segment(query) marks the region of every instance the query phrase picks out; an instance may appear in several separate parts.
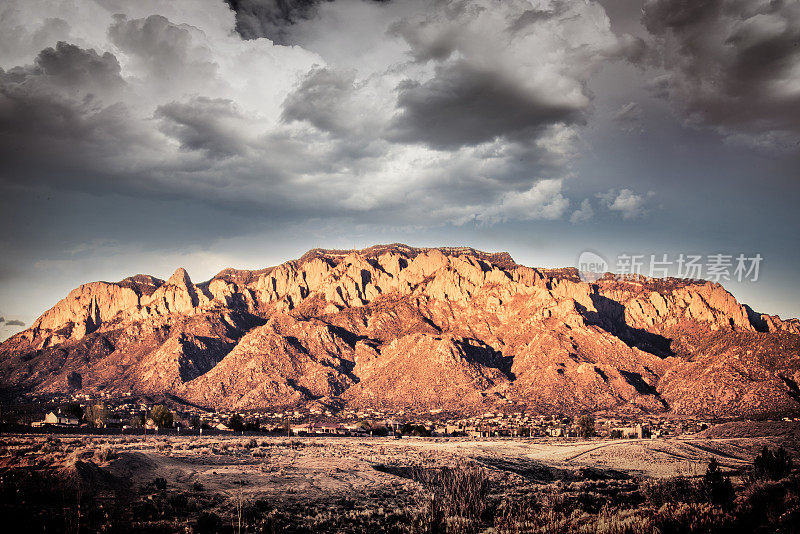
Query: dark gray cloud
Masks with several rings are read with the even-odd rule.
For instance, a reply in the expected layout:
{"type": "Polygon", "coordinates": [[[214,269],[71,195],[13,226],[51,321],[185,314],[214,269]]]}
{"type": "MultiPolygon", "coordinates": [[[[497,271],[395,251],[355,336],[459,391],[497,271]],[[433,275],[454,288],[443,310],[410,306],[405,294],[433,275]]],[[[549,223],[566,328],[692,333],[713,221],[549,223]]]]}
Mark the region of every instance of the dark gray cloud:
{"type": "Polygon", "coordinates": [[[349,132],[352,123],[347,104],[352,97],[354,92],[355,73],[351,71],[346,72],[328,68],[315,68],[305,77],[296,90],[289,94],[283,104],[282,120],[287,121],[307,121],[321,130],[333,133],[342,134],[349,132]]]}
{"type": "Polygon", "coordinates": [[[6,326],[25,326],[25,322],[20,320],[9,320],[5,322],[6,326]]]}
{"type": "Polygon", "coordinates": [[[287,27],[292,25],[301,20],[308,19],[316,15],[317,5],[322,1],[332,1],[330,0],[224,0],[236,14],[236,31],[246,39],[255,39],[265,37],[278,44],[289,44],[287,27]]]}
{"type": "Polygon", "coordinates": [[[646,2],[643,8],[643,22],[648,30],[659,35],[663,34],[669,29],[683,31],[694,27],[696,35],[698,26],[721,14],[723,0],[651,0],[646,2]]]}
{"type": "Polygon", "coordinates": [[[121,67],[115,56],[107,52],[100,54],[91,49],[85,49],[62,41],[57,43],[55,47],[44,48],[37,56],[33,66],[11,69],[4,77],[4,82],[25,89],[29,92],[55,91],[64,96],[79,100],[89,99],[104,95],[117,94],[124,82],[120,75],[121,67]]]}
{"type": "MultiPolygon", "coordinates": [[[[388,35],[402,37],[410,47],[409,54],[418,62],[426,62],[432,60],[442,61],[448,59],[458,48],[462,34],[457,25],[443,25],[435,18],[415,18],[411,19],[402,19],[391,24],[388,29],[388,35]]],[[[437,7],[444,11],[446,17],[454,19],[465,14],[465,4],[457,2],[441,2],[437,7]]],[[[539,12],[545,17],[550,16],[545,12],[539,12]]]]}
{"type": "MultiPolygon", "coordinates": [[[[0,179],[27,180],[31,177],[18,174],[19,167],[28,165],[45,166],[51,162],[64,173],[85,151],[121,141],[129,130],[125,125],[128,118],[125,108],[115,102],[126,85],[120,74],[120,66],[114,55],[59,42],[54,48],[46,48],[39,53],[33,65],[0,71],[0,133],[4,140],[0,145],[0,179]]],[[[94,156],[102,157],[104,150],[94,156]]]]}
{"type": "MultiPolygon", "coordinates": [[[[331,2],[335,0],[224,0],[236,14],[236,30],[245,39],[267,38],[278,44],[296,44],[291,36],[291,26],[303,20],[307,20],[316,16],[319,4],[326,2],[331,2]]],[[[390,0],[368,0],[374,2],[386,2],[390,0]]]]}
{"type": "Polygon", "coordinates": [[[495,71],[481,69],[463,60],[436,67],[435,77],[423,83],[409,81],[399,85],[398,104],[401,112],[393,125],[393,139],[405,142],[420,142],[441,149],[484,143],[501,136],[512,138],[537,136],[547,126],[554,123],[572,123],[580,121],[583,110],[579,107],[548,102],[535,92],[527,91],[513,80],[507,79],[495,71]]]}
{"type": "Polygon", "coordinates": [[[608,30],[608,20],[600,5],[557,1],[535,9],[523,2],[496,4],[494,2],[436,2],[436,7],[425,14],[399,20],[389,27],[389,34],[402,38],[408,46],[412,62],[429,71],[430,75],[408,79],[397,86],[397,114],[389,129],[389,138],[400,142],[421,143],[437,149],[451,149],[482,144],[500,138],[509,140],[536,139],[551,125],[582,125],[591,109],[592,94],[586,88],[588,78],[605,62],[623,58],[641,60],[644,55],[642,40],[629,36],[618,37],[608,30]]]}
{"type": "Polygon", "coordinates": [[[564,2],[554,2],[549,9],[530,9],[525,11],[513,20],[509,27],[510,32],[514,33],[523,29],[537,22],[551,18],[555,15],[567,11],[564,2]]]}
{"type": "Polygon", "coordinates": [[[161,122],[161,130],[168,135],[180,141],[181,147],[185,149],[203,151],[212,158],[223,158],[242,153],[246,147],[246,142],[239,134],[235,123],[243,117],[234,102],[228,99],[197,97],[185,102],[173,102],[159,106],[154,114],[161,122]]]}
{"type": "MultiPolygon", "coordinates": [[[[62,44],[40,53],[35,65],[3,71],[0,94],[6,95],[0,127],[17,134],[0,148],[7,157],[0,165],[3,181],[22,180],[94,193],[113,192],[143,198],[181,198],[234,212],[294,221],[311,213],[325,217],[394,218],[401,224],[427,213],[431,221],[504,220],[508,217],[555,216],[569,204],[560,189],[577,135],[575,124],[582,122],[592,105],[585,83],[593,70],[619,47],[619,41],[603,27],[605,16],[599,6],[564,4],[511,33],[508,27],[528,9],[524,4],[502,4],[498,16],[488,11],[491,1],[475,0],[471,2],[437,2],[408,9],[392,4],[380,8],[361,2],[342,3],[343,14],[365,9],[381,30],[370,37],[381,42],[365,43],[363,67],[349,68],[321,64],[321,56],[298,47],[275,46],[264,40],[243,41],[233,30],[231,12],[220,2],[212,14],[174,9],[169,18],[144,8],[107,15],[105,27],[85,29],[97,49],[62,44]],[[431,52],[430,45],[438,41],[457,52],[456,56],[431,52]],[[394,41],[386,38],[385,28],[403,28],[394,41]],[[543,178],[556,181],[536,186],[543,178]]],[[[333,17],[332,3],[317,14],[333,17]]],[[[345,46],[336,35],[330,46],[345,46]]],[[[69,24],[83,24],[77,16],[69,24]]]]}
{"type": "Polygon", "coordinates": [[[669,96],[681,106],[691,122],[718,128],[725,134],[742,134],[775,140],[800,137],[800,3],[787,1],[716,0],[648,0],[644,6],[643,25],[660,40],[664,65],[671,75],[660,82],[666,83],[669,96]]]}

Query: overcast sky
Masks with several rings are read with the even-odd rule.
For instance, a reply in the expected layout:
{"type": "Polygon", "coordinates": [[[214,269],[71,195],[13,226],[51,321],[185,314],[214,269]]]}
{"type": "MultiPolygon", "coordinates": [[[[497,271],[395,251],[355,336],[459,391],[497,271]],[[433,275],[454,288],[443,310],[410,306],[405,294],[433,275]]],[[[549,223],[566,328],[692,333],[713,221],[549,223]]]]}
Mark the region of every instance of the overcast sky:
{"type": "Polygon", "coordinates": [[[360,247],[396,241],[418,246],[463,245],[510,252],[518,262],[533,266],[573,266],[584,249],[602,255],[613,270],[620,254],[725,256],[732,256],[731,280],[721,280],[739,299],[758,310],[787,317],[800,315],[798,194],[800,190],[800,2],[791,0],[453,0],[302,0],[5,0],[0,6],[0,338],[18,331],[80,283],[97,280],[115,281],[140,272],[165,278],[182,265],[198,283],[226,267],[259,268],[295,258],[311,247],[360,247]],[[739,255],[761,258],[758,280],[737,280],[733,268],[739,255]]]}

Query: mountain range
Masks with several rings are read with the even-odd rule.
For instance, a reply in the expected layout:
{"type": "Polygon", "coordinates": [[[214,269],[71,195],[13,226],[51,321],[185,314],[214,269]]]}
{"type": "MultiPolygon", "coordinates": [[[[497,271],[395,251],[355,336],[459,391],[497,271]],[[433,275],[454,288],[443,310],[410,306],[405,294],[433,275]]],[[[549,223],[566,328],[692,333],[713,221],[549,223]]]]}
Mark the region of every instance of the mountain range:
{"type": "Polygon", "coordinates": [[[638,277],[623,280],[610,274],[592,282],[584,282],[575,268],[545,269],[518,265],[508,253],[487,253],[464,247],[417,248],[392,243],[359,250],[311,250],[298,259],[258,271],[226,269],[207,281],[195,285],[183,268],[166,280],[140,274],[115,283],[93,281],[73,290],[26,329],[0,344],[0,388],[18,394],[95,393],[169,394],[208,408],[234,410],[299,405],[421,411],[438,409],[463,413],[505,410],[556,413],[598,412],[722,416],[797,413],[800,409],[800,321],[762,314],[740,303],[719,284],[695,280],[638,277]]]}

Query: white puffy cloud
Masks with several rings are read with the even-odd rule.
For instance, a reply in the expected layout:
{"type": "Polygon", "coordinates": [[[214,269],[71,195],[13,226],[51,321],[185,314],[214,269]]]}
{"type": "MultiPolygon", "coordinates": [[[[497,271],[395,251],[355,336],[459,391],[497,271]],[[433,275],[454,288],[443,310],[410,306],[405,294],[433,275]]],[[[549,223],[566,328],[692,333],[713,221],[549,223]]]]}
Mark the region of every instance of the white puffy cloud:
{"type": "Polygon", "coordinates": [[[579,208],[572,213],[570,217],[570,223],[576,224],[589,221],[594,217],[594,211],[590,202],[589,199],[584,199],[581,203],[579,208]]]}
{"type": "Polygon", "coordinates": [[[539,180],[529,189],[519,192],[509,192],[503,195],[499,203],[488,208],[478,215],[477,219],[482,222],[493,222],[509,219],[529,220],[534,219],[558,219],[562,217],[569,205],[569,201],[561,193],[562,184],[560,180],[539,180]]]}
{"type": "Polygon", "coordinates": [[[631,219],[643,216],[646,212],[646,198],[653,196],[652,191],[645,195],[636,194],[631,189],[624,189],[617,191],[612,189],[608,191],[597,195],[608,209],[621,215],[625,219],[631,219]]]}

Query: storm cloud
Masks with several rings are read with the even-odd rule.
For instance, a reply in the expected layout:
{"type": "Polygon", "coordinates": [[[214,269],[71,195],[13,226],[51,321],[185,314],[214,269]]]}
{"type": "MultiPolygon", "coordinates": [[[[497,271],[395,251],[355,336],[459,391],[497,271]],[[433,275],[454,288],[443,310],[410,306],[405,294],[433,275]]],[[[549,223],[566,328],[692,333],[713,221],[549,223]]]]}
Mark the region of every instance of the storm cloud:
{"type": "MultiPolygon", "coordinates": [[[[561,245],[570,232],[577,247],[629,232],[708,237],[709,247],[736,228],[735,245],[747,231],[727,208],[709,204],[706,198],[720,196],[719,206],[737,205],[736,217],[759,218],[766,212],[777,227],[796,228],[796,209],[785,205],[795,192],[800,106],[797,2],[731,0],[611,0],[573,2],[561,0],[158,0],[122,1],[5,0],[0,13],[0,244],[4,250],[0,292],[4,315],[33,319],[28,292],[40,291],[36,276],[61,281],[64,293],[87,276],[114,279],[134,263],[148,273],[152,262],[168,277],[177,262],[187,262],[207,274],[245,258],[256,268],[298,252],[292,247],[347,246],[390,239],[426,243],[468,241],[480,234],[489,248],[506,241],[543,250],[561,245]],[[771,194],[758,189],[768,166],[771,194]],[[261,250],[245,240],[246,235],[264,244],[261,250]],[[673,210],[682,216],[656,220],[673,210]]],[[[752,248],[763,246],[763,232],[759,231],[752,248]]]]}
{"type": "MultiPolygon", "coordinates": [[[[342,1],[342,9],[366,9],[381,31],[364,44],[362,54],[370,58],[357,67],[329,64],[316,52],[267,40],[272,27],[322,28],[339,4],[326,2],[232,2],[235,14],[222,2],[203,2],[198,9],[181,11],[179,3],[116,4],[94,24],[105,25],[103,33],[86,27],[79,14],[56,11],[68,33],[82,33],[83,46],[62,42],[37,52],[32,65],[18,65],[0,73],[0,93],[4,99],[0,127],[15,134],[16,142],[3,144],[8,157],[0,168],[4,181],[33,172],[46,184],[59,169],[62,187],[91,191],[106,187],[137,196],[182,197],[222,209],[299,221],[312,214],[405,224],[424,215],[430,224],[561,218],[570,203],[563,191],[582,127],[593,112],[587,81],[606,61],[626,59],[626,40],[612,33],[603,9],[598,4],[544,3],[532,17],[530,3],[519,1],[496,4],[489,0],[408,4],[342,1]]],[[[10,9],[25,14],[26,4],[16,1],[10,9]]]]}
{"type": "Polygon", "coordinates": [[[795,149],[800,136],[800,5],[796,2],[757,0],[648,0],[644,6],[643,24],[660,42],[665,67],[670,74],[660,80],[668,97],[678,104],[691,123],[718,129],[723,134],[749,138],[753,144],[769,144],[773,147],[795,149]]]}
{"type": "MultiPolygon", "coordinates": [[[[333,0],[224,0],[236,12],[236,30],[245,39],[267,38],[280,45],[295,44],[290,34],[290,27],[300,21],[310,19],[317,15],[317,8],[320,3],[335,1],[333,0]]],[[[370,0],[369,1],[381,2],[389,0],[370,0]]]]}
{"type": "Polygon", "coordinates": [[[443,3],[426,15],[404,19],[392,24],[389,32],[403,38],[409,46],[409,54],[416,63],[434,64],[432,76],[423,80],[408,79],[399,84],[397,105],[400,111],[393,124],[395,139],[408,142],[421,142],[440,149],[479,144],[500,137],[513,139],[538,137],[549,124],[580,124],[589,108],[591,98],[585,89],[585,83],[600,64],[620,54],[625,47],[613,33],[600,29],[609,22],[597,4],[553,3],[550,9],[532,10],[527,2],[494,3],[490,2],[443,3]]]}
{"type": "Polygon", "coordinates": [[[425,83],[411,82],[402,84],[399,88],[398,104],[402,111],[394,126],[397,131],[394,138],[407,142],[420,142],[439,149],[455,148],[466,145],[476,145],[503,136],[512,138],[537,136],[542,128],[554,123],[573,123],[579,120],[582,107],[559,103],[549,103],[534,92],[528,92],[500,74],[489,70],[481,70],[465,61],[459,61],[446,66],[438,67],[433,78],[425,83]]]}

